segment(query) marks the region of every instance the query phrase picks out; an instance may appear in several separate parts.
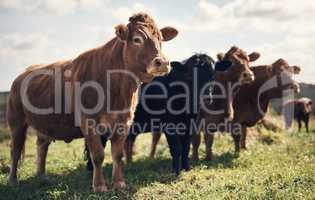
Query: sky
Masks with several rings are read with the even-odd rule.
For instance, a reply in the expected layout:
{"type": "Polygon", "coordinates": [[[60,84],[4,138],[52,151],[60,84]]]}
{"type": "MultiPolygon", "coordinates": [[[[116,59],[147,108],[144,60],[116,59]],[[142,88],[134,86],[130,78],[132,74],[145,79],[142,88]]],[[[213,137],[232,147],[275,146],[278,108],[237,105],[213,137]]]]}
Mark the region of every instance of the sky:
{"type": "Polygon", "coordinates": [[[146,12],[152,16],[159,27],[172,26],[178,28],[179,34],[174,40],[163,43],[163,52],[172,60],[182,60],[197,52],[207,53],[214,58],[218,52],[225,52],[233,45],[238,46],[248,52],[257,51],[261,53],[261,58],[252,65],[271,64],[279,58],[285,58],[290,64],[301,66],[302,70],[301,74],[295,77],[298,81],[315,83],[315,68],[312,64],[315,57],[315,0],[309,0],[215,0],[198,0],[184,1],[180,0],[168,1],[163,0],[155,1],[87,0],[0,0],[0,92],[9,90],[12,82],[18,74],[24,71],[29,65],[42,63],[47,64],[60,60],[71,59],[85,51],[105,43],[115,36],[114,26],[122,23],[127,25],[129,16],[140,11],[146,12]]]}

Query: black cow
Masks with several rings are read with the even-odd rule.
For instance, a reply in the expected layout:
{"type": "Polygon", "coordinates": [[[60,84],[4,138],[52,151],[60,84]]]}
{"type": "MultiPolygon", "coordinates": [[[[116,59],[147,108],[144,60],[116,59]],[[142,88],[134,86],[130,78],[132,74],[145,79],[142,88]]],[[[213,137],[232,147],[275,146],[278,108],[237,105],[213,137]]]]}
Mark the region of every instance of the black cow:
{"type": "MultiPolygon", "coordinates": [[[[200,105],[200,101],[203,96],[210,97],[210,83],[216,70],[221,71],[228,69],[231,65],[231,61],[222,61],[215,64],[214,60],[206,54],[196,54],[182,62],[171,62],[172,70],[168,75],[155,78],[151,83],[142,85],[141,88],[139,101],[135,113],[134,122],[130,129],[125,148],[127,162],[132,161],[132,151],[134,142],[138,134],[148,132],[157,133],[164,132],[166,136],[172,158],[173,158],[172,164],[174,172],[178,175],[180,171],[180,160],[182,169],[189,170],[189,161],[188,157],[191,138],[192,126],[196,120],[200,105]]],[[[89,158],[87,166],[88,170],[92,170],[92,164],[89,158]]],[[[106,138],[104,136],[104,146],[106,138]]],[[[86,155],[89,156],[88,152],[86,155]]]]}
{"type": "Polygon", "coordinates": [[[283,112],[285,119],[286,128],[288,129],[291,127],[293,118],[297,121],[298,125],[298,130],[301,131],[302,123],[303,122],[304,122],[306,130],[306,132],[309,132],[309,119],[312,112],[312,108],[313,104],[311,99],[304,97],[299,99],[290,101],[285,103],[283,107],[283,112]]]}

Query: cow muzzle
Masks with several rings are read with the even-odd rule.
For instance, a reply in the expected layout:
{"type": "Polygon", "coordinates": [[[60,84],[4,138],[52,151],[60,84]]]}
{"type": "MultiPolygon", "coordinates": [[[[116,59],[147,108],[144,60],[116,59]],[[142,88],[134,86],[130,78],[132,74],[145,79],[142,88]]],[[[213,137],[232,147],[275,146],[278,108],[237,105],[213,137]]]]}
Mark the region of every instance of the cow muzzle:
{"type": "Polygon", "coordinates": [[[163,57],[158,57],[154,58],[147,69],[147,72],[150,74],[154,76],[162,76],[168,74],[170,71],[170,64],[169,60],[163,57]]]}
{"type": "Polygon", "coordinates": [[[295,92],[294,93],[298,94],[299,92],[300,94],[300,85],[297,83],[293,83],[290,88],[291,89],[295,92]]]}
{"type": "Polygon", "coordinates": [[[248,71],[241,73],[240,82],[242,84],[250,83],[255,80],[255,77],[253,73],[254,72],[248,71]]]}

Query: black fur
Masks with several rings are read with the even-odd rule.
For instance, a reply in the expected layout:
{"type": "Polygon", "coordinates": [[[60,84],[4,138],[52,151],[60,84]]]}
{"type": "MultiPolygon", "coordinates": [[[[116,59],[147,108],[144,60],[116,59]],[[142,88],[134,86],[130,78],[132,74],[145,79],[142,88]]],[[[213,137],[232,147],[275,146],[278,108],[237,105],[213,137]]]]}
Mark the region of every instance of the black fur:
{"type": "MultiPolygon", "coordinates": [[[[195,121],[199,110],[200,98],[201,95],[208,95],[209,90],[205,90],[205,94],[201,94],[201,89],[207,84],[213,80],[213,76],[216,70],[221,71],[228,69],[231,63],[222,61],[215,64],[214,60],[206,54],[195,54],[188,59],[182,62],[171,62],[172,70],[168,75],[161,77],[157,77],[150,83],[141,85],[141,87],[139,103],[136,109],[134,121],[132,125],[125,145],[132,147],[138,134],[146,132],[150,132],[155,133],[160,132],[164,132],[166,136],[172,158],[172,163],[173,171],[178,175],[181,169],[189,170],[189,161],[188,157],[191,138],[191,122],[195,121]],[[165,126],[172,124],[176,126],[181,123],[186,127],[182,134],[179,134],[177,130],[166,129],[165,126]],[[163,90],[156,84],[161,84],[166,88],[167,94],[164,98],[144,98],[144,95],[164,95],[163,90]],[[176,98],[179,94],[187,94],[187,92],[182,85],[173,85],[171,84],[179,81],[188,87],[189,103],[186,98],[176,98]],[[175,98],[170,105],[174,110],[179,111],[178,113],[174,113],[169,110],[167,106],[169,101],[175,98]],[[153,113],[149,111],[160,111],[165,109],[165,113],[153,113]],[[183,110],[188,103],[188,108],[180,112],[182,108],[183,110]],[[152,121],[156,120],[154,124],[152,121]],[[146,107],[151,110],[145,109],[146,107]],[[194,91],[196,95],[194,96],[194,91]]],[[[87,169],[92,171],[93,167],[89,157],[87,147],[86,148],[87,156],[88,160],[87,169]]]]}

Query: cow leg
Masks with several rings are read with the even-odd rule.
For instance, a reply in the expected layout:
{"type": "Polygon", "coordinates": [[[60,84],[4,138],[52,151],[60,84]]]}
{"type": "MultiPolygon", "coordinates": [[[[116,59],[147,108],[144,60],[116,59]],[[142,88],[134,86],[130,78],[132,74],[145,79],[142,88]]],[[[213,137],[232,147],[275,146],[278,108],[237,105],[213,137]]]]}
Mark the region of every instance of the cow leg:
{"type": "Polygon", "coordinates": [[[85,158],[87,161],[86,169],[89,171],[93,171],[93,167],[92,160],[91,158],[89,149],[87,144],[85,141],[85,148],[84,150],[85,158]]]}
{"type": "Polygon", "coordinates": [[[192,137],[192,144],[193,150],[192,159],[195,161],[199,160],[199,155],[198,151],[201,141],[201,133],[195,133],[197,134],[193,134],[192,137]]]}
{"type": "MultiPolygon", "coordinates": [[[[126,187],[126,184],[123,177],[123,164],[122,160],[124,148],[124,146],[126,142],[127,136],[123,134],[118,134],[117,132],[111,140],[111,150],[113,162],[112,178],[113,182],[113,187],[116,188],[121,188],[126,187]]],[[[131,153],[132,155],[132,150],[131,153]]]]}
{"type": "Polygon", "coordinates": [[[17,183],[17,172],[18,162],[21,156],[25,143],[26,137],[26,132],[28,127],[25,123],[24,125],[13,127],[11,127],[12,134],[11,135],[11,165],[9,177],[9,184],[14,185],[17,183]]]}
{"type": "Polygon", "coordinates": [[[189,161],[189,154],[191,139],[191,135],[190,137],[189,133],[185,133],[187,134],[183,136],[180,136],[182,147],[181,158],[182,164],[182,168],[187,171],[190,170],[189,161]]]}
{"type": "Polygon", "coordinates": [[[37,169],[36,176],[41,176],[45,175],[45,170],[46,160],[49,144],[50,146],[50,141],[47,140],[39,136],[37,138],[37,143],[36,141],[37,147],[37,169]]]}
{"type": "Polygon", "coordinates": [[[247,129],[247,128],[246,126],[242,126],[241,130],[240,145],[240,149],[245,150],[247,149],[246,146],[247,129]]]}
{"type": "Polygon", "coordinates": [[[298,119],[298,129],[299,133],[301,130],[302,124],[300,119],[298,119]]]}
{"type": "MultiPolygon", "coordinates": [[[[233,138],[234,143],[235,147],[235,151],[237,154],[240,150],[240,144],[241,134],[243,133],[236,132],[236,129],[232,128],[231,133],[231,135],[233,138]]],[[[233,125],[232,126],[233,128],[233,125]]]]}
{"type": "Polygon", "coordinates": [[[161,133],[153,133],[152,136],[152,141],[151,146],[150,157],[152,160],[155,156],[156,148],[161,136],[161,133]]]}
{"type": "Polygon", "coordinates": [[[105,179],[103,175],[102,169],[102,165],[104,158],[104,150],[102,145],[100,136],[99,135],[94,133],[94,131],[92,131],[85,135],[85,140],[89,150],[93,166],[93,184],[92,184],[94,192],[104,192],[108,191],[108,189],[106,185],[105,179]]]}
{"type": "Polygon", "coordinates": [[[170,151],[172,158],[172,165],[173,171],[178,177],[180,170],[180,159],[181,147],[180,142],[178,136],[179,135],[169,134],[166,133],[166,137],[170,150],[170,151]]]}
{"type": "Polygon", "coordinates": [[[232,132],[232,135],[234,143],[235,149],[235,153],[238,153],[240,150],[240,143],[241,135],[237,134],[233,134],[232,132]]]}
{"type": "Polygon", "coordinates": [[[214,133],[208,132],[204,134],[204,138],[206,147],[206,157],[205,159],[209,161],[212,160],[212,148],[214,137],[214,133]]]}
{"type": "Polygon", "coordinates": [[[126,162],[128,164],[132,162],[133,151],[134,145],[137,135],[138,134],[135,134],[129,133],[126,140],[125,144],[125,148],[126,162]]]}
{"type": "MultiPolygon", "coordinates": [[[[93,171],[93,166],[92,161],[90,156],[90,152],[87,144],[85,141],[85,147],[84,151],[85,155],[85,159],[87,160],[87,165],[86,167],[88,171],[93,171]]],[[[101,141],[103,148],[105,148],[107,140],[106,136],[102,135],[101,137],[101,141]]]]}
{"type": "Polygon", "coordinates": [[[304,123],[305,123],[306,132],[309,133],[309,116],[306,116],[305,119],[304,123]]]}

